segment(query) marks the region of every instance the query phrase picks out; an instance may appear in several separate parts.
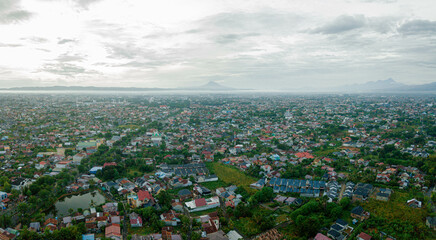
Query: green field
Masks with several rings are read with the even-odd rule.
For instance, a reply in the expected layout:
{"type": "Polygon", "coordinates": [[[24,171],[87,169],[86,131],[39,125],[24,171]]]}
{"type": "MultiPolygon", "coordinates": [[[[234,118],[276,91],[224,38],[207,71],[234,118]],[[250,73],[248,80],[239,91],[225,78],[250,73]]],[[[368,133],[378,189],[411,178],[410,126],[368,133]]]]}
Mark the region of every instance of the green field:
{"type": "Polygon", "coordinates": [[[258,180],[248,175],[247,175],[241,171],[231,166],[228,166],[221,163],[215,162],[212,163],[208,163],[207,166],[211,171],[217,175],[220,180],[227,184],[231,184],[235,185],[239,187],[243,187],[246,191],[250,193],[254,193],[256,191],[248,186],[258,180]]]}
{"type": "Polygon", "coordinates": [[[202,216],[204,215],[208,215],[210,213],[217,212],[219,208],[217,207],[218,208],[214,208],[201,211],[195,212],[190,213],[191,216],[196,217],[202,216]]]}
{"type": "Polygon", "coordinates": [[[211,190],[212,191],[217,190],[215,189],[222,187],[226,187],[230,185],[221,180],[217,180],[219,181],[208,182],[198,183],[201,185],[211,190]]]}
{"type": "Polygon", "coordinates": [[[397,191],[392,194],[390,201],[386,202],[373,199],[371,199],[367,202],[363,204],[364,209],[368,211],[372,214],[383,217],[389,220],[399,220],[412,222],[416,223],[420,223],[428,215],[427,210],[424,205],[424,207],[420,209],[411,208],[406,205],[407,200],[411,199],[411,196],[407,193],[397,191]]]}

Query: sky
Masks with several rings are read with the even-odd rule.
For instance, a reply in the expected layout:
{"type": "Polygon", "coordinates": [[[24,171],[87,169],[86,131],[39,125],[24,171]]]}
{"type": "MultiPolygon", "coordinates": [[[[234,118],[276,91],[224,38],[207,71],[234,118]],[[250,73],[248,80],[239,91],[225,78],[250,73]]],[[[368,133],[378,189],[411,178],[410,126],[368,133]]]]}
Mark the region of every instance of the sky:
{"type": "Polygon", "coordinates": [[[197,86],[213,81],[229,87],[261,89],[304,89],[340,86],[392,78],[398,82],[406,84],[423,84],[436,81],[436,1],[430,0],[212,0],[0,0],[0,88],[31,86],[74,86],[159,87],[164,88],[197,86]]]}

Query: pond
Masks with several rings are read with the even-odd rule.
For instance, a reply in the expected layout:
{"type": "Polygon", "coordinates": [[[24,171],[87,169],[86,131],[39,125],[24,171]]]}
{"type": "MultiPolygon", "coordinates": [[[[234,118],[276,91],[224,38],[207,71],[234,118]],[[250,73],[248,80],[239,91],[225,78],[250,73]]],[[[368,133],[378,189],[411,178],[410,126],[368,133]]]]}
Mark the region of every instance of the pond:
{"type": "Polygon", "coordinates": [[[54,207],[50,211],[49,216],[56,216],[60,217],[69,215],[68,211],[70,208],[76,211],[80,208],[84,210],[94,206],[97,206],[105,203],[105,197],[97,191],[92,191],[94,192],[89,192],[84,194],[78,195],[74,195],[66,197],[62,199],[55,203],[54,207]]]}

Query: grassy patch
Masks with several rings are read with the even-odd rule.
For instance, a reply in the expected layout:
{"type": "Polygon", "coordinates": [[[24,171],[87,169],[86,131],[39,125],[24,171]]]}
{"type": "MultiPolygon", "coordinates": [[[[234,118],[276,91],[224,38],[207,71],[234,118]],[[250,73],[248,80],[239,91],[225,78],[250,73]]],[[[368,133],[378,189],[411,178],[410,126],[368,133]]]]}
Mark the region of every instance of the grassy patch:
{"type": "Polygon", "coordinates": [[[199,216],[208,215],[210,213],[218,211],[218,206],[217,208],[209,209],[203,211],[195,212],[190,213],[191,216],[195,217],[199,216]]]}
{"type": "Polygon", "coordinates": [[[417,209],[406,206],[406,202],[409,198],[409,193],[394,192],[391,197],[390,201],[386,202],[372,199],[367,202],[363,204],[364,209],[368,211],[372,214],[385,218],[389,220],[396,220],[409,221],[415,223],[420,223],[427,215],[426,209],[417,209]]]}
{"type": "Polygon", "coordinates": [[[140,235],[144,235],[153,233],[153,229],[152,229],[149,227],[143,227],[133,228],[129,227],[128,230],[128,234],[131,235],[139,234],[140,235]]]}
{"type": "Polygon", "coordinates": [[[329,155],[329,154],[334,152],[338,150],[335,148],[333,149],[319,150],[314,152],[314,155],[321,156],[325,156],[329,155]]]}
{"type": "Polygon", "coordinates": [[[138,125],[130,124],[128,125],[122,125],[118,126],[118,128],[123,129],[138,129],[139,127],[138,125]]]}
{"type": "Polygon", "coordinates": [[[217,180],[219,181],[208,182],[198,183],[201,185],[211,190],[211,191],[216,190],[216,189],[222,187],[226,187],[230,185],[226,183],[221,180],[217,180]]]}
{"type": "MultiPolygon", "coordinates": [[[[273,214],[273,211],[263,208],[258,207],[260,208],[257,208],[253,209],[253,216],[251,217],[242,217],[238,219],[233,219],[232,225],[234,226],[245,235],[248,237],[252,237],[253,236],[261,233],[262,232],[260,218],[258,217],[262,215],[265,216],[269,216],[273,214]]],[[[279,220],[283,220],[286,216],[287,215],[283,215],[279,220]]],[[[273,220],[275,224],[276,223],[278,219],[276,218],[273,220]]]]}
{"type": "Polygon", "coordinates": [[[178,188],[173,188],[167,189],[167,192],[173,195],[178,195],[178,192],[184,189],[186,189],[192,192],[193,188],[193,186],[188,186],[190,187],[178,188]]]}
{"type": "Polygon", "coordinates": [[[276,224],[279,224],[285,222],[289,220],[289,218],[287,214],[281,214],[283,215],[279,215],[276,219],[276,224]]]}
{"type": "Polygon", "coordinates": [[[262,232],[258,229],[258,225],[253,221],[251,221],[251,218],[241,218],[234,222],[235,227],[239,230],[243,232],[244,235],[249,236],[253,236],[262,232]]]}
{"type": "Polygon", "coordinates": [[[207,165],[210,168],[212,168],[212,171],[217,175],[219,179],[225,183],[229,184],[233,184],[239,187],[243,187],[246,191],[250,193],[254,193],[256,191],[248,186],[258,180],[248,175],[237,169],[230,166],[225,165],[221,163],[214,162],[207,165]]]}
{"type": "Polygon", "coordinates": [[[138,176],[142,176],[143,174],[142,172],[135,168],[129,168],[128,170],[128,174],[133,175],[134,175],[136,172],[138,176]]]}

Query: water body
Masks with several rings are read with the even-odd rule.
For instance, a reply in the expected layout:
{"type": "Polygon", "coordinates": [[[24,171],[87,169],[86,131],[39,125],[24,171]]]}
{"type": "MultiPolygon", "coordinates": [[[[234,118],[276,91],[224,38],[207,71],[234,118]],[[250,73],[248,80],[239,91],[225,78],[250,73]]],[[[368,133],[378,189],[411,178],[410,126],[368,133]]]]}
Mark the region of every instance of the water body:
{"type": "Polygon", "coordinates": [[[49,215],[54,216],[58,216],[58,217],[70,215],[68,211],[70,208],[76,211],[80,208],[84,210],[92,207],[91,202],[95,206],[97,206],[105,203],[105,197],[97,191],[91,192],[79,195],[73,195],[60,200],[56,202],[53,209],[51,210],[49,215]]]}

